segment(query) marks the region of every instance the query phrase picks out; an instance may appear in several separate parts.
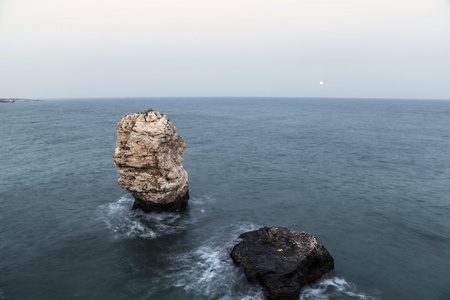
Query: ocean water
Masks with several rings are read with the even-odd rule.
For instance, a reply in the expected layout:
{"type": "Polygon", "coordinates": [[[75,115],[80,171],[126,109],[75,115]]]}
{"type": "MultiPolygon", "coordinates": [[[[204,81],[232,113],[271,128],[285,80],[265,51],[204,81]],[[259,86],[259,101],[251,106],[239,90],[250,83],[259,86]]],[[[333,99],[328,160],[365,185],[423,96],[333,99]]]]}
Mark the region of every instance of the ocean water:
{"type": "Polygon", "coordinates": [[[410,100],[243,98],[203,98],[143,99],[60,99],[0,105],[0,299],[263,299],[260,287],[249,283],[227,255],[239,233],[265,226],[281,226],[313,233],[335,258],[335,271],[319,282],[303,289],[300,299],[450,299],[450,101],[410,100]],[[150,107],[168,115],[188,144],[185,154],[184,166],[189,175],[191,199],[187,210],[179,214],[146,214],[131,210],[133,198],[117,185],[118,174],[112,160],[116,136],[116,124],[124,114],[145,110],[150,107]]]}

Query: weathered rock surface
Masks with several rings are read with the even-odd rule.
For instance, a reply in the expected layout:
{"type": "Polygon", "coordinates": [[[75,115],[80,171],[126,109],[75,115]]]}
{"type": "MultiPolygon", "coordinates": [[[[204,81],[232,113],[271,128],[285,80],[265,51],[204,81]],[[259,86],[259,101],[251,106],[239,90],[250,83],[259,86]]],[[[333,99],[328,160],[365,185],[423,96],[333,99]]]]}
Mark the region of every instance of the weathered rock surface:
{"type": "Polygon", "coordinates": [[[244,233],[239,236],[240,242],[234,246],[230,255],[234,262],[242,267],[248,280],[252,282],[261,284],[265,294],[268,299],[281,300],[299,299],[300,291],[302,287],[317,280],[334,269],[334,260],[324,246],[320,244],[314,236],[306,232],[297,232],[286,228],[276,227],[265,227],[258,230],[244,233]]]}
{"type": "Polygon", "coordinates": [[[123,116],[117,126],[117,140],[113,157],[114,163],[122,177],[118,180],[119,185],[132,194],[135,199],[133,209],[139,208],[146,212],[168,212],[179,211],[187,204],[189,197],[187,173],[182,166],[183,154],[186,147],[186,142],[176,131],[176,127],[171,123],[168,117],[156,111],[150,110],[146,112],[136,113],[123,116]]]}

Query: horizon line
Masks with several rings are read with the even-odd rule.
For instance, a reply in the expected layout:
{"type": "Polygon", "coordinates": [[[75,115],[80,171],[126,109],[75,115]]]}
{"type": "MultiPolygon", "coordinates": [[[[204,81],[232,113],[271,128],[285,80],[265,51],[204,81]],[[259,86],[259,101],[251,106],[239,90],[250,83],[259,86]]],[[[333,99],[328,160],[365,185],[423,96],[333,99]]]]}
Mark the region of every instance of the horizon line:
{"type": "Polygon", "coordinates": [[[219,99],[217,98],[226,99],[268,99],[272,98],[291,99],[334,99],[365,100],[445,100],[450,100],[450,98],[415,98],[393,97],[394,98],[386,97],[329,97],[307,96],[115,96],[111,97],[105,96],[101,96],[97,97],[71,97],[31,98],[19,98],[22,99],[51,100],[76,99],[84,100],[91,99],[121,99],[125,98],[132,99],[200,99],[198,98],[205,99],[212,98],[219,99]]]}

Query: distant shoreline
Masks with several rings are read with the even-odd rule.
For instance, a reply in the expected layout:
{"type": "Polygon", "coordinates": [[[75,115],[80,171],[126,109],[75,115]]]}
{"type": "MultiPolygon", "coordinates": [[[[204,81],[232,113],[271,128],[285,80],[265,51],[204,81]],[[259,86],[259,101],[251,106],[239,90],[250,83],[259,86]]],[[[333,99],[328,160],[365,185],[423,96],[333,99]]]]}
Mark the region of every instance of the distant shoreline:
{"type": "Polygon", "coordinates": [[[34,99],[17,98],[0,98],[0,103],[11,103],[20,102],[37,101],[42,101],[44,100],[34,99]]]}

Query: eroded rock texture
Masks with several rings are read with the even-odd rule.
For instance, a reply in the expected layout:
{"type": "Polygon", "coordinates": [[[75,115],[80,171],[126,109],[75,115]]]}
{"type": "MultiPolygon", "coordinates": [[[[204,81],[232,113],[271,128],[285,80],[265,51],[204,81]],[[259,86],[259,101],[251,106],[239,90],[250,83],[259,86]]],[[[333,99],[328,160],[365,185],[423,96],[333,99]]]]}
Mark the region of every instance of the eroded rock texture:
{"type": "Polygon", "coordinates": [[[298,300],[300,293],[302,287],[317,280],[334,269],[334,260],[324,246],[320,244],[314,236],[306,232],[297,232],[289,229],[278,227],[265,227],[258,230],[244,233],[239,236],[240,242],[234,246],[230,255],[234,262],[242,267],[248,280],[255,283],[259,283],[262,286],[267,299],[282,300],[298,300]]]}
{"type": "Polygon", "coordinates": [[[150,110],[146,112],[134,113],[123,116],[117,126],[117,140],[113,157],[114,163],[122,177],[118,180],[119,185],[133,195],[135,201],[132,209],[140,208],[146,212],[180,211],[187,203],[189,198],[187,173],[182,166],[183,154],[186,147],[186,141],[176,132],[176,128],[170,121],[168,117],[156,111],[150,110]]]}

